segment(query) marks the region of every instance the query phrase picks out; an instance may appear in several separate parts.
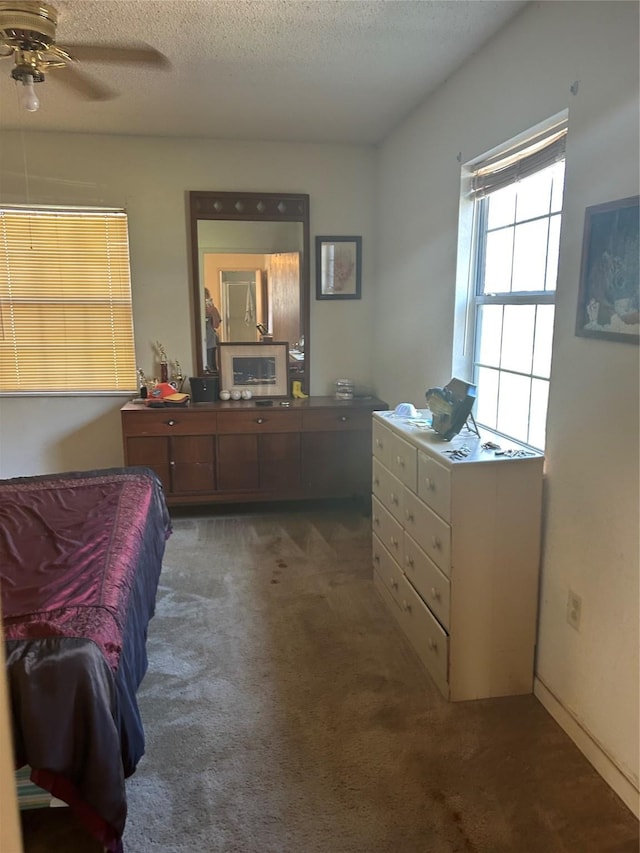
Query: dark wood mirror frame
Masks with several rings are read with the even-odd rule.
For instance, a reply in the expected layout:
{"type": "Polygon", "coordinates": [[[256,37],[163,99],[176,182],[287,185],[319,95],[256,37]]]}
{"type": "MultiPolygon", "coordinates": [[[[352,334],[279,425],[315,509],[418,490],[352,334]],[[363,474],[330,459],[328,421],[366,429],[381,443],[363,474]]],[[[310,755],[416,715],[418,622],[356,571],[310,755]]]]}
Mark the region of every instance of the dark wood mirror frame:
{"type": "Polygon", "coordinates": [[[198,238],[198,220],[207,220],[262,222],[296,222],[302,225],[303,237],[302,254],[300,266],[300,328],[304,341],[304,351],[303,390],[309,394],[310,314],[310,244],[309,221],[309,198],[308,194],[198,191],[189,191],[189,219],[191,250],[191,274],[193,289],[193,320],[195,352],[195,364],[197,375],[202,376],[205,372],[201,342],[201,321],[204,311],[199,270],[200,266],[198,238]]]}

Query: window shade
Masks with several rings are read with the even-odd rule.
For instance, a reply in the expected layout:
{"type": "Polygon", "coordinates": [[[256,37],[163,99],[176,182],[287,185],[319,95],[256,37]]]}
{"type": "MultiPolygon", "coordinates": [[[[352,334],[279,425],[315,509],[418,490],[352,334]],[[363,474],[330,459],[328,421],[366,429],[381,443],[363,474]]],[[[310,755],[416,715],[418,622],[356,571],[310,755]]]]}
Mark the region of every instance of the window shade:
{"type": "Polygon", "coordinates": [[[130,391],[136,388],[135,357],[133,336],[127,217],[123,211],[62,210],[2,208],[0,214],[0,391],[130,391]]]}
{"type": "Polygon", "coordinates": [[[471,195],[475,198],[481,198],[533,174],[565,157],[567,129],[566,122],[562,122],[527,140],[475,165],[472,171],[471,195]]]}

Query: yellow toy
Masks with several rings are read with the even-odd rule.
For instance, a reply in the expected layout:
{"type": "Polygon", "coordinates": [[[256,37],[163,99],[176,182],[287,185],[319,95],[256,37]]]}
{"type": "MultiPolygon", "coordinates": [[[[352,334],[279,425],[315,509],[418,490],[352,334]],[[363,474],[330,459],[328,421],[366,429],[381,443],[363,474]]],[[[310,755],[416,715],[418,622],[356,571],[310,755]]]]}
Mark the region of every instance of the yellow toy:
{"type": "Polygon", "coordinates": [[[303,399],[309,396],[303,392],[301,385],[301,381],[296,380],[292,382],[292,395],[294,399],[303,399]]]}

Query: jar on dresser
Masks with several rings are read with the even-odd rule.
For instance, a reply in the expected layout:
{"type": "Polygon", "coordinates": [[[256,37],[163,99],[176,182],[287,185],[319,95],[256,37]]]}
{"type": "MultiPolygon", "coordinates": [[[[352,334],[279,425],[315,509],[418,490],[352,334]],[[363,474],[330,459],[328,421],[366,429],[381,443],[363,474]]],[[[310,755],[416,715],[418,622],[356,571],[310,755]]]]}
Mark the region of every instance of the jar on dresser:
{"type": "Polygon", "coordinates": [[[452,701],[532,692],[533,684],[540,551],[543,454],[481,428],[479,437],[467,429],[447,443],[426,425],[431,413],[418,411],[416,419],[399,418],[393,411],[373,413],[372,513],[374,585],[443,695],[452,701]]]}

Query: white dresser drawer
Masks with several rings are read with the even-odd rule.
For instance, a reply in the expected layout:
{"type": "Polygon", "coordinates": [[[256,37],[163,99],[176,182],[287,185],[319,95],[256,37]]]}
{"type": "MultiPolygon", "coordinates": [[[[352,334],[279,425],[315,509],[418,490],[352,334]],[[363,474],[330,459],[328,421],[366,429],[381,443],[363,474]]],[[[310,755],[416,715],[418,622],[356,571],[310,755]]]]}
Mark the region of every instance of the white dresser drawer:
{"type": "Polygon", "coordinates": [[[405,485],[414,492],[417,492],[417,448],[395,434],[391,434],[390,469],[395,476],[405,485]]]}
{"type": "Polygon", "coordinates": [[[374,458],[380,460],[387,468],[391,469],[391,453],[393,436],[390,430],[374,418],[372,424],[372,450],[374,458]]]}
{"type": "Polygon", "coordinates": [[[401,522],[404,516],[404,510],[402,502],[404,493],[404,485],[395,477],[375,458],[372,460],[372,491],[375,497],[401,522]]]}
{"type": "Polygon", "coordinates": [[[397,595],[402,574],[401,568],[384,546],[378,537],[374,534],[372,538],[373,564],[374,570],[392,595],[397,595]]]}
{"type": "Polygon", "coordinates": [[[374,495],[372,498],[372,531],[379,539],[398,563],[401,566],[403,562],[403,547],[404,531],[400,524],[374,495]]]}
{"type": "Polygon", "coordinates": [[[403,568],[407,578],[416,589],[443,627],[448,630],[450,619],[450,581],[407,533],[405,533],[403,552],[404,556],[403,568]]]}
{"type": "Polygon", "coordinates": [[[418,455],[418,495],[439,515],[447,521],[451,521],[451,475],[450,471],[430,456],[419,450],[418,455]]]}
{"type": "Polygon", "coordinates": [[[406,579],[401,576],[398,589],[391,591],[401,610],[399,621],[405,633],[445,697],[449,697],[448,673],[449,637],[430,611],[406,579]]]}
{"type": "Polygon", "coordinates": [[[413,493],[405,489],[401,502],[403,507],[404,521],[404,527],[409,534],[449,578],[451,573],[451,527],[437,515],[413,493]]]}

